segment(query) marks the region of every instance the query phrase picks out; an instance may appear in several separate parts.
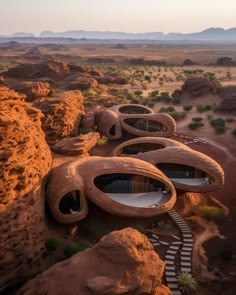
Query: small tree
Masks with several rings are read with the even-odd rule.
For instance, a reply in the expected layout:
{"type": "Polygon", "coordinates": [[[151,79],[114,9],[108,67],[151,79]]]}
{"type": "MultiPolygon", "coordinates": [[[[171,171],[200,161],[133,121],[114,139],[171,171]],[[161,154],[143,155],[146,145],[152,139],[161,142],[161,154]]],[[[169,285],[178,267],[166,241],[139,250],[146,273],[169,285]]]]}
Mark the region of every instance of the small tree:
{"type": "Polygon", "coordinates": [[[190,273],[186,272],[182,272],[178,277],[178,284],[180,288],[180,289],[183,293],[190,294],[197,289],[198,285],[196,281],[192,276],[190,273]]]}
{"type": "Polygon", "coordinates": [[[184,107],[183,105],[183,110],[186,111],[190,111],[192,109],[192,105],[185,105],[184,107]]]}

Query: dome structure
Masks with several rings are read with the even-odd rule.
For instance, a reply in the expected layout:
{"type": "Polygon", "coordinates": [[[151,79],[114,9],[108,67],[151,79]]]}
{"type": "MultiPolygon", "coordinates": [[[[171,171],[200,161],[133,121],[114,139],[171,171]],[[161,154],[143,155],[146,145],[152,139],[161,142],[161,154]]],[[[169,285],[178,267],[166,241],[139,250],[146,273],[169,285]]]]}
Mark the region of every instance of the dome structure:
{"type": "Polygon", "coordinates": [[[79,221],[88,214],[87,197],[92,202],[106,211],[115,215],[127,217],[152,217],[166,212],[174,206],[176,199],[176,194],[175,189],[172,183],[159,169],[148,163],[138,159],[126,157],[90,157],[68,162],[56,168],[50,176],[47,186],[47,200],[51,213],[56,220],[61,223],[71,223],[79,221]]]}
{"type": "Polygon", "coordinates": [[[137,136],[168,137],[173,135],[176,129],[176,125],[175,121],[172,117],[167,114],[159,113],[155,114],[152,109],[145,106],[133,104],[124,104],[122,105],[118,105],[104,110],[97,113],[97,120],[98,131],[103,135],[111,139],[118,139],[123,137],[123,131],[137,136]]]}
{"type": "Polygon", "coordinates": [[[150,163],[162,171],[173,183],[176,188],[181,190],[195,192],[207,192],[215,190],[223,186],[224,182],[224,173],[222,168],[216,161],[204,154],[194,150],[179,142],[170,139],[160,138],[143,137],[130,140],[123,143],[116,147],[113,152],[113,156],[130,156],[134,158],[138,158],[150,163]]]}

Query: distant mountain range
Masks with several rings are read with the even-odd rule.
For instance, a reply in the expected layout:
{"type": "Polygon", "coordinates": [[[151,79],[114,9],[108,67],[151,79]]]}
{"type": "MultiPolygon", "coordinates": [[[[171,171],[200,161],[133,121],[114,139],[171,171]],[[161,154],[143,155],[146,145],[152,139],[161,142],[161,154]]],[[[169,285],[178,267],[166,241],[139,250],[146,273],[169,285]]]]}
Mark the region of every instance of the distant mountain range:
{"type": "Polygon", "coordinates": [[[124,40],[149,40],[172,41],[226,41],[236,41],[236,27],[226,30],[222,28],[209,28],[203,31],[199,32],[185,34],[181,33],[173,33],[165,34],[161,32],[134,33],[117,32],[107,31],[91,31],[77,30],[61,32],[55,32],[47,31],[41,32],[39,36],[36,36],[30,33],[19,32],[14,34],[10,36],[4,36],[0,35],[1,38],[31,38],[35,37],[40,38],[63,38],[86,39],[94,39],[107,40],[111,39],[124,40]]]}

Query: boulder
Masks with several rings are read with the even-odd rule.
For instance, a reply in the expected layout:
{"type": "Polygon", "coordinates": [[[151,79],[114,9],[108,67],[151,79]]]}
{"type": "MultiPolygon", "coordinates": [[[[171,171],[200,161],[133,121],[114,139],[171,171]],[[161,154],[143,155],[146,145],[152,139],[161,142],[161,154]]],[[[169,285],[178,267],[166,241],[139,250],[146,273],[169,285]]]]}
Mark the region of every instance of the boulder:
{"type": "Polygon", "coordinates": [[[220,104],[220,109],[221,111],[232,112],[236,113],[236,86],[225,86],[221,88],[220,95],[223,100],[220,104]]]}
{"type": "Polygon", "coordinates": [[[70,90],[86,90],[90,88],[94,88],[98,86],[98,82],[94,78],[84,77],[80,77],[78,78],[67,85],[66,88],[70,90]]]}
{"type": "Polygon", "coordinates": [[[147,237],[132,228],[127,228],[119,231],[115,231],[102,238],[98,244],[91,248],[74,255],[72,258],[58,263],[32,280],[27,283],[22,289],[18,291],[17,295],[37,295],[46,293],[49,295],[55,294],[60,295],[68,294],[73,295],[96,295],[127,294],[132,295],[155,294],[171,295],[171,291],[161,283],[165,265],[153,248],[147,237]]]}
{"type": "Polygon", "coordinates": [[[33,104],[43,112],[44,116],[42,120],[43,129],[46,135],[47,142],[51,145],[55,144],[56,141],[60,140],[65,137],[74,136],[78,135],[80,122],[82,117],[84,114],[83,97],[80,91],[67,91],[55,95],[53,98],[48,98],[41,102],[33,104]]]}
{"type": "Polygon", "coordinates": [[[82,119],[81,123],[81,127],[84,129],[94,129],[95,127],[95,113],[93,111],[90,111],[86,112],[82,119]]]}
{"type": "Polygon", "coordinates": [[[44,216],[44,198],[42,180],[49,170],[51,166],[51,152],[45,140],[45,136],[41,128],[41,123],[42,113],[30,104],[22,101],[22,96],[6,88],[0,88],[0,166],[1,173],[0,184],[0,293],[3,294],[5,289],[28,277],[36,274],[32,268],[39,263],[42,254],[45,250],[46,226],[44,216]]]}
{"type": "Polygon", "coordinates": [[[53,145],[52,150],[57,153],[63,154],[71,156],[82,155],[88,155],[89,150],[96,145],[99,138],[100,138],[100,134],[96,132],[90,132],[87,134],[82,134],[76,137],[69,138],[65,138],[53,145]]]}
{"type": "Polygon", "coordinates": [[[7,79],[5,83],[9,87],[22,94],[24,94],[26,95],[26,99],[25,100],[30,102],[41,98],[46,97],[52,92],[52,90],[49,83],[47,82],[40,82],[20,81],[11,79],[7,79]]]}
{"type": "Polygon", "coordinates": [[[182,87],[182,92],[190,95],[195,97],[211,93],[212,94],[216,94],[220,91],[221,87],[220,83],[217,81],[213,81],[211,80],[207,77],[195,76],[193,76],[186,79],[182,87]]]}

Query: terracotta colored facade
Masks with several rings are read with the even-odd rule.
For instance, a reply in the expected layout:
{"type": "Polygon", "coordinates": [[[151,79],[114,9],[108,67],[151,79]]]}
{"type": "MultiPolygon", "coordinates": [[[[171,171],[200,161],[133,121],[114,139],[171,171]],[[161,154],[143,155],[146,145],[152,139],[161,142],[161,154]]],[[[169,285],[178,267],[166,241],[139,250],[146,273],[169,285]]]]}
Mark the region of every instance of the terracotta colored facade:
{"type": "Polygon", "coordinates": [[[145,106],[132,104],[128,104],[126,105],[118,105],[98,112],[96,121],[98,127],[98,131],[103,135],[111,139],[117,139],[122,138],[123,132],[127,132],[134,135],[139,136],[168,137],[174,134],[176,128],[176,124],[173,118],[167,114],[159,113],[154,113],[153,110],[145,106]]]}
{"type": "Polygon", "coordinates": [[[154,148],[153,150],[143,152],[141,151],[131,155],[134,158],[138,158],[148,162],[155,166],[161,163],[170,163],[183,165],[196,168],[202,171],[206,174],[204,182],[197,185],[192,185],[190,180],[189,183],[182,183],[177,181],[177,179],[171,179],[171,180],[176,188],[186,191],[199,192],[207,192],[215,190],[223,186],[224,182],[224,173],[222,168],[216,161],[202,153],[198,152],[179,142],[170,139],[162,138],[142,137],[144,138],[138,138],[127,141],[116,147],[113,152],[113,156],[120,156],[124,149],[130,146],[136,146],[146,143],[152,144],[154,148]],[[159,144],[159,148],[155,150],[155,144],[159,144]]]}
{"type": "Polygon", "coordinates": [[[106,158],[100,157],[90,157],[68,162],[56,168],[51,174],[48,180],[47,189],[47,200],[51,213],[56,220],[61,223],[71,223],[76,222],[84,218],[88,214],[87,198],[103,209],[115,215],[131,217],[152,217],[166,212],[173,207],[176,201],[176,194],[174,186],[168,178],[158,169],[152,165],[144,161],[127,157],[110,157],[106,158]],[[126,205],[112,199],[105,193],[98,188],[94,183],[95,178],[101,175],[110,175],[114,173],[130,174],[147,177],[153,180],[159,181],[164,184],[165,187],[168,192],[168,197],[163,199],[163,203],[154,207],[138,207],[126,205]],[[59,209],[59,205],[62,198],[67,193],[76,190],[80,192],[80,199],[81,207],[80,211],[73,214],[63,214],[59,209]]]}

